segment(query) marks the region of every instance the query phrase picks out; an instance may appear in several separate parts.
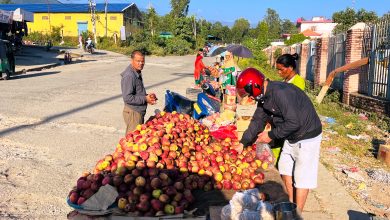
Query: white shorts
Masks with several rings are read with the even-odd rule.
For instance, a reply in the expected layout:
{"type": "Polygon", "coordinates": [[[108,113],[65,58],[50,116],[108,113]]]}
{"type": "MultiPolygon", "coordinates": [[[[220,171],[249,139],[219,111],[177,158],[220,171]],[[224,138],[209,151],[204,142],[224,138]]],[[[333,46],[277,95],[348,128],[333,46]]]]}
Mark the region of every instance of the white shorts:
{"type": "Polygon", "coordinates": [[[281,175],[292,176],[293,178],[295,188],[310,189],[316,188],[317,186],[318,167],[320,152],[320,146],[322,138],[322,134],[310,139],[306,139],[293,144],[286,140],[285,140],[280,157],[278,168],[281,175]]]}

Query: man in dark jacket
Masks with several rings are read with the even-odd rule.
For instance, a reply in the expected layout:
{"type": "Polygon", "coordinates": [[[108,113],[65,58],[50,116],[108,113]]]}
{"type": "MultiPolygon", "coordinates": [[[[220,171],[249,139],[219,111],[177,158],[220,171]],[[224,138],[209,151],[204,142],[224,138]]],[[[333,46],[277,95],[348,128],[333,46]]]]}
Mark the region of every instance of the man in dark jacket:
{"type": "Polygon", "coordinates": [[[279,162],[279,171],[285,184],[290,201],[296,203],[301,212],[303,209],[309,190],[317,187],[317,179],[322,127],[320,120],[311,101],[305,93],[296,86],[282,82],[265,81],[263,74],[253,68],[249,68],[242,72],[237,81],[237,90],[240,95],[248,94],[258,101],[258,105],[248,128],[244,133],[241,142],[245,147],[251,145],[256,141],[260,143],[269,143],[273,140],[278,139],[285,139],[279,162]],[[264,131],[266,121],[270,121],[273,126],[271,131],[264,131]]]}
{"type": "Polygon", "coordinates": [[[144,86],[141,72],[143,68],[145,63],[145,58],[141,51],[136,50],[132,52],[131,57],[131,64],[121,74],[122,78],[121,83],[122,94],[125,106],[124,107],[123,114],[124,120],[126,124],[126,134],[130,131],[134,130],[138,124],[144,124],[144,117],[146,113],[147,105],[150,104],[154,105],[157,99],[155,93],[147,94],[144,86]]]}

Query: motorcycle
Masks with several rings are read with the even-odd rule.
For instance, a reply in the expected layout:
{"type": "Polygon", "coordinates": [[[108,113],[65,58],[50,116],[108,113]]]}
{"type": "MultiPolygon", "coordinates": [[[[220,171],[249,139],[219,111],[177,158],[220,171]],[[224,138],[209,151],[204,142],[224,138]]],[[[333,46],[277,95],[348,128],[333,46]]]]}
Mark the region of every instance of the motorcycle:
{"type": "Polygon", "coordinates": [[[88,45],[88,43],[86,47],[88,53],[93,54],[95,49],[94,44],[92,43],[88,45]]]}

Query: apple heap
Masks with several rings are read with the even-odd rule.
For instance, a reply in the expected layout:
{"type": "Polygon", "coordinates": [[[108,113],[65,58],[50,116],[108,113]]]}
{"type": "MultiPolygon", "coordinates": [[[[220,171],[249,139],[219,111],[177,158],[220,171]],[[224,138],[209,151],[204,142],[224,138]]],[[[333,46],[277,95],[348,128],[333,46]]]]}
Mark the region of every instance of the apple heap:
{"type": "Polygon", "coordinates": [[[174,169],[179,166],[182,172],[190,171],[187,166],[188,162],[193,155],[197,148],[201,148],[208,145],[211,139],[208,129],[198,121],[185,114],[181,114],[174,112],[170,113],[166,112],[160,112],[144,124],[138,125],[136,129],[128,133],[125,137],[121,139],[115,151],[112,155],[108,155],[103,159],[98,161],[95,167],[94,173],[98,173],[103,171],[122,172],[123,168],[133,169],[135,167],[155,167],[161,169],[174,169]]]}
{"type": "Polygon", "coordinates": [[[160,170],[156,168],[136,168],[132,170],[128,170],[122,175],[109,172],[104,172],[96,174],[87,173],[78,179],[77,184],[69,193],[69,198],[70,202],[80,205],[98,191],[100,187],[109,184],[115,187],[119,194],[117,198],[117,202],[118,208],[126,212],[131,212],[138,216],[153,216],[177,214],[183,213],[184,211],[195,199],[191,192],[195,188],[194,181],[203,182],[207,187],[212,187],[211,178],[205,177],[200,177],[196,175],[189,175],[189,173],[183,173],[178,170],[160,170]]]}
{"type": "Polygon", "coordinates": [[[89,172],[85,172],[77,181],[77,185],[70,191],[68,196],[71,203],[75,204],[80,205],[83,203],[93,195],[97,192],[102,185],[105,185],[110,183],[108,178],[102,174],[90,174],[89,172]]]}
{"type": "Polygon", "coordinates": [[[256,170],[264,165],[261,160],[256,159],[256,147],[252,146],[245,149],[240,153],[231,149],[236,149],[239,144],[237,139],[211,140],[208,129],[188,115],[182,114],[161,112],[144,124],[137,126],[136,130],[128,133],[125,138],[122,138],[115,151],[112,155],[108,155],[97,163],[95,167],[94,173],[99,173],[103,171],[110,171],[114,173],[123,175],[126,169],[132,170],[136,167],[144,168],[144,167],[173,170],[177,168],[183,172],[187,172],[196,173],[213,177],[216,183],[215,187],[219,189],[232,189],[236,190],[253,188],[255,184],[261,184],[264,179],[264,175],[256,170]]]}
{"type": "Polygon", "coordinates": [[[244,149],[240,154],[235,150],[239,144],[239,140],[227,138],[224,140],[216,140],[209,145],[195,152],[195,161],[190,160],[190,164],[188,166],[193,170],[195,169],[199,175],[206,175],[212,177],[215,181],[214,188],[218,189],[235,190],[244,190],[253,188],[257,185],[264,183],[264,174],[259,169],[263,163],[260,160],[256,159],[256,153],[255,146],[250,146],[244,149]]]}
{"type": "Polygon", "coordinates": [[[256,158],[256,146],[250,146],[239,153],[233,149],[238,149],[239,142],[237,139],[211,140],[208,129],[198,121],[185,114],[161,112],[129,133],[119,141],[114,153],[107,155],[96,164],[92,174],[88,173],[79,178],[77,185],[69,194],[70,201],[75,204],[81,204],[99,190],[100,186],[108,184],[115,186],[119,192],[118,201],[118,206],[125,211],[138,213],[142,215],[161,214],[162,212],[166,214],[181,213],[194,199],[190,190],[200,189],[206,191],[214,189],[238,190],[254,188],[256,184],[262,184],[265,176],[259,170],[262,166],[262,161],[256,158]]]}

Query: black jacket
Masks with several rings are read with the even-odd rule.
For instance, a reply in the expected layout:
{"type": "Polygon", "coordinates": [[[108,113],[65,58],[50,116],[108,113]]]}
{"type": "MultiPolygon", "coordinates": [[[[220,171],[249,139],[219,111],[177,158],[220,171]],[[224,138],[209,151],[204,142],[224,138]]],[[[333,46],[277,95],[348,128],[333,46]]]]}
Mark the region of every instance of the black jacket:
{"type": "Polygon", "coordinates": [[[274,128],[269,133],[269,137],[274,140],[277,139],[286,139],[293,143],[318,136],[322,131],[322,126],[319,118],[309,97],[300,89],[294,85],[283,82],[275,82],[269,81],[263,101],[259,103],[248,128],[244,133],[241,142],[244,146],[249,146],[255,142],[258,134],[264,130],[266,121],[270,121],[274,128]]]}

